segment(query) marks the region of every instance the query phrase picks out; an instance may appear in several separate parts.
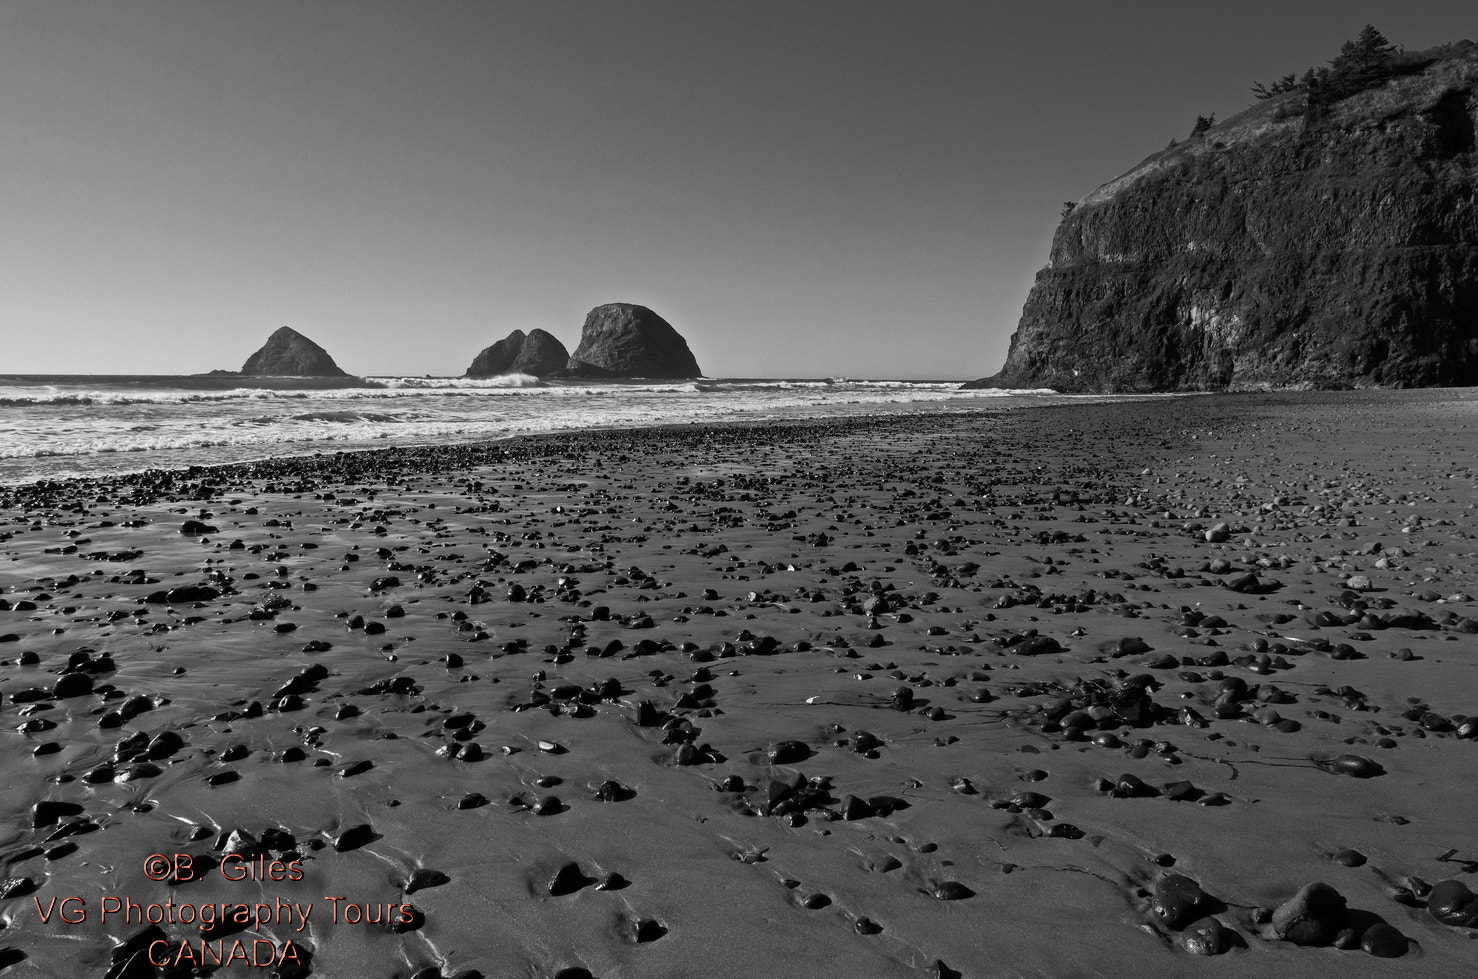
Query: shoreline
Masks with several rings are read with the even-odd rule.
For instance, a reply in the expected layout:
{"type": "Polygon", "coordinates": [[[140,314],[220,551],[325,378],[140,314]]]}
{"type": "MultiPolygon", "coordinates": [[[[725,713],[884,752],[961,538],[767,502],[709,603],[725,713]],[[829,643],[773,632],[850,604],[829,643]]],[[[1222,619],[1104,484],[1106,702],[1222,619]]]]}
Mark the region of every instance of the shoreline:
{"type": "MultiPolygon", "coordinates": [[[[2,858],[17,885],[1,906],[18,974],[105,971],[115,944],[145,927],[98,916],[109,895],[149,904],[294,901],[313,915],[212,931],[210,940],[294,942],[313,974],[641,975],[752,974],[782,966],[799,975],[1177,975],[1211,949],[1235,972],[1377,977],[1403,967],[1457,975],[1473,932],[1433,917],[1426,887],[1451,877],[1475,885],[1465,844],[1478,789],[1453,776],[1472,764],[1478,693],[1473,392],[1273,393],[568,432],[0,486],[0,689],[7,714],[2,858]],[[1355,951],[1302,947],[1277,937],[1270,913],[1315,880],[1332,885],[1362,917],[1355,951]],[[141,868],[149,853],[188,853],[208,868],[234,853],[301,869],[300,879],[151,882],[141,868]],[[31,900],[78,895],[93,915],[78,924],[42,923],[31,900]],[[410,921],[349,921],[328,896],[363,908],[414,905],[410,921]]],[[[199,930],[165,922],[170,950],[199,930]]]]}
{"type": "MultiPolygon", "coordinates": [[[[586,433],[630,433],[755,426],[809,427],[874,422],[905,418],[925,420],[980,416],[999,416],[1008,412],[1068,409],[1088,404],[1150,404],[1172,400],[1246,401],[1263,408],[1284,404],[1319,404],[1331,399],[1389,399],[1395,402],[1478,402],[1478,387],[1409,389],[1192,391],[1145,394],[1056,394],[1074,401],[1012,406],[991,403],[963,405],[955,410],[942,410],[925,401],[864,414],[833,414],[761,419],[698,419],[681,422],[661,422],[648,425],[612,424],[530,432],[516,432],[494,437],[452,437],[454,441],[358,448],[335,453],[291,451],[292,442],[280,443],[289,452],[226,462],[44,477],[42,482],[107,481],[160,473],[177,473],[259,466],[273,463],[304,464],[327,455],[362,455],[380,453],[435,454],[528,440],[579,436],[586,433]]],[[[0,481],[0,490],[28,485],[37,480],[0,481]]]]}
{"type": "Polygon", "coordinates": [[[172,391],[139,400],[121,389],[53,400],[19,398],[7,405],[7,426],[0,440],[13,436],[12,457],[0,460],[0,480],[8,483],[106,473],[179,468],[194,463],[219,464],[351,447],[362,449],[473,442],[512,435],[638,426],[652,421],[718,423],[734,418],[844,417],[861,412],[936,410],[948,404],[961,409],[1008,400],[999,394],[983,397],[932,382],[736,382],[707,385],[505,385],[445,388],[399,387],[343,391],[330,390],[289,392],[286,400],[259,400],[254,393],[175,401],[172,391]]]}

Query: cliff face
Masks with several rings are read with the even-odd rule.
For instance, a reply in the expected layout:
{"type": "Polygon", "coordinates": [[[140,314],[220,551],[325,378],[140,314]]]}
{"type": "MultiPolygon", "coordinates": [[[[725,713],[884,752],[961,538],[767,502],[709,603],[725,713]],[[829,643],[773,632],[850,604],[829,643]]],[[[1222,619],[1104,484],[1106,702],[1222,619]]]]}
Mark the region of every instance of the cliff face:
{"type": "Polygon", "coordinates": [[[564,370],[570,356],[564,345],[556,338],[542,329],[535,329],[526,334],[521,330],[514,330],[508,336],[484,349],[478,354],[466,372],[466,377],[486,377],[516,373],[544,376],[564,370]]]}
{"type": "Polygon", "coordinates": [[[291,328],[283,326],[272,334],[262,348],[249,357],[241,369],[241,374],[268,376],[348,376],[322,347],[291,328]]]}
{"type": "Polygon", "coordinates": [[[1081,392],[1478,384],[1478,47],[1335,104],[1324,115],[1311,118],[1298,91],[1258,105],[1192,140],[1159,153],[1075,205],[1054,235],[1049,266],[1037,275],[1001,373],[969,385],[1081,392]]]}
{"type": "Polygon", "coordinates": [[[581,342],[569,359],[565,373],[571,376],[596,377],[692,378],[701,376],[701,372],[685,340],[665,319],[646,307],[624,303],[613,303],[596,307],[587,315],[582,331],[581,342]]]}

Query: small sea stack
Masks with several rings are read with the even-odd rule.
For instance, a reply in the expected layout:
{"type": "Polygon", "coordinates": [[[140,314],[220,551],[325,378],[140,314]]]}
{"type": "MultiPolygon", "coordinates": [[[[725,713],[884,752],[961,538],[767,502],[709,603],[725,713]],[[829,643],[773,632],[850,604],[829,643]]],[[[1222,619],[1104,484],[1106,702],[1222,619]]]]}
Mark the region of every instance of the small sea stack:
{"type": "Polygon", "coordinates": [[[526,334],[521,330],[514,330],[507,337],[481,350],[467,370],[465,377],[478,378],[520,373],[541,376],[553,374],[563,369],[571,356],[564,344],[551,334],[541,329],[533,329],[526,334]]]}
{"type": "Polygon", "coordinates": [[[313,341],[287,326],[283,326],[274,332],[263,346],[247,359],[240,372],[247,375],[277,376],[345,377],[349,375],[338,366],[326,350],[313,341]]]}
{"type": "Polygon", "coordinates": [[[564,373],[569,376],[612,378],[635,377],[671,379],[701,377],[702,373],[684,338],[664,319],[649,308],[629,303],[611,303],[596,307],[586,316],[579,345],[570,357],[564,373]]]}

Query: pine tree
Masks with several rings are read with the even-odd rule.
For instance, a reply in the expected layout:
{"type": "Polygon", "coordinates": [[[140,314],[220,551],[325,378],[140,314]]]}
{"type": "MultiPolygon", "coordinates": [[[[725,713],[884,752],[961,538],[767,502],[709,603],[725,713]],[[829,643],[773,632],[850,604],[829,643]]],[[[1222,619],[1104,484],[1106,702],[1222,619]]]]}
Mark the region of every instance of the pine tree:
{"type": "Polygon", "coordinates": [[[1331,61],[1327,79],[1333,102],[1380,84],[1393,75],[1392,59],[1396,49],[1375,26],[1366,25],[1355,40],[1345,42],[1336,58],[1331,61]]]}
{"type": "Polygon", "coordinates": [[[1198,138],[1203,136],[1212,126],[1215,120],[1215,114],[1213,113],[1209,116],[1198,116],[1195,124],[1191,133],[1191,138],[1198,138]]]}
{"type": "Polygon", "coordinates": [[[1255,83],[1252,88],[1255,96],[1259,101],[1265,101],[1283,93],[1290,92],[1299,87],[1295,77],[1294,73],[1288,73],[1280,78],[1270,85],[1265,85],[1261,83],[1255,83]]]}

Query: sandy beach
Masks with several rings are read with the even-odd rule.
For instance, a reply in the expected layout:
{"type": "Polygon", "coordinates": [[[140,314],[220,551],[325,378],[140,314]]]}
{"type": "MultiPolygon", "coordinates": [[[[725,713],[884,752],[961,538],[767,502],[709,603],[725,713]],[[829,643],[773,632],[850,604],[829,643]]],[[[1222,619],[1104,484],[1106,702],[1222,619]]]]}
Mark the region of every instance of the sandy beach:
{"type": "Polygon", "coordinates": [[[0,678],[4,723],[0,974],[22,976],[264,975],[345,977],[1014,976],[1461,976],[1476,960],[1478,689],[1478,392],[1469,389],[1184,397],[1006,411],[552,435],[471,446],[328,455],[211,469],[0,487],[0,678]]]}

